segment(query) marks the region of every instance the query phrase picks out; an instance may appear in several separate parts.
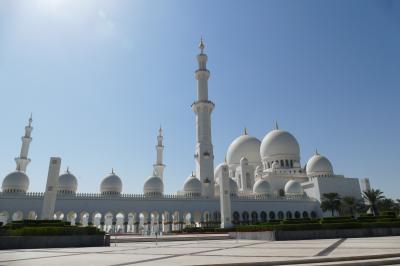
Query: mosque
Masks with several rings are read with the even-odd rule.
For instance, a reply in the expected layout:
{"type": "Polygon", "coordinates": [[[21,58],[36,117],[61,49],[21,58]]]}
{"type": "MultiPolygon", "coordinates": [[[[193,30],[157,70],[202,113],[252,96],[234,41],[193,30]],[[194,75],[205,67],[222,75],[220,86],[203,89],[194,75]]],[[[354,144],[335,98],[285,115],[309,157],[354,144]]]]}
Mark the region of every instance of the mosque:
{"type": "MultiPolygon", "coordinates": [[[[95,225],[103,229],[137,233],[150,232],[170,232],[186,226],[207,226],[221,223],[221,212],[220,197],[223,190],[223,197],[229,199],[229,210],[228,215],[233,224],[241,222],[247,223],[276,219],[310,217],[319,217],[325,215],[320,208],[321,195],[330,192],[336,192],[343,196],[361,197],[360,183],[358,179],[335,174],[331,162],[317,151],[303,167],[300,162],[300,146],[293,134],[279,128],[278,124],[261,140],[248,134],[246,128],[243,134],[232,141],[227,150],[225,161],[214,168],[214,159],[211,128],[211,114],[215,105],[208,97],[208,81],[210,73],[206,66],[208,57],[204,52],[205,45],[201,39],[199,47],[201,52],[197,55],[198,69],[194,72],[197,83],[197,99],[191,106],[196,118],[195,171],[186,178],[180,191],[170,195],[164,193],[163,131],[159,129],[156,148],[157,156],[153,169],[153,174],[145,181],[142,194],[126,194],[123,188],[123,179],[113,171],[104,177],[100,184],[99,193],[78,193],[78,181],[69,169],[58,177],[57,196],[53,218],[67,220],[74,224],[95,225]],[[223,185],[225,190],[219,188],[223,185]]],[[[32,140],[31,135],[33,129],[31,115],[23,137],[20,155],[16,160],[16,170],[10,173],[3,179],[0,197],[0,221],[6,223],[12,220],[31,219],[39,219],[44,196],[44,192],[30,192],[27,167],[31,160],[28,157],[29,146],[32,140]]]]}

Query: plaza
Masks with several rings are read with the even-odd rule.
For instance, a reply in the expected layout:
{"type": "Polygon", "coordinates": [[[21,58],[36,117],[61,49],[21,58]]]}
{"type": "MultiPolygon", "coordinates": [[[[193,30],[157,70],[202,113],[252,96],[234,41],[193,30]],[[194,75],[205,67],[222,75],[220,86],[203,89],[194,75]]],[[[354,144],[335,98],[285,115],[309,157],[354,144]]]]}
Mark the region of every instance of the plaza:
{"type": "Polygon", "coordinates": [[[129,265],[202,265],[246,263],[257,263],[257,265],[298,265],[304,263],[309,265],[400,265],[400,237],[387,237],[340,239],[329,239],[273,242],[269,241],[226,239],[210,240],[202,240],[200,235],[198,240],[154,242],[138,242],[114,243],[109,247],[71,248],[36,249],[4,250],[0,252],[0,265],[56,265],[60,266],[67,265],[112,265],[116,266],[129,265]]]}

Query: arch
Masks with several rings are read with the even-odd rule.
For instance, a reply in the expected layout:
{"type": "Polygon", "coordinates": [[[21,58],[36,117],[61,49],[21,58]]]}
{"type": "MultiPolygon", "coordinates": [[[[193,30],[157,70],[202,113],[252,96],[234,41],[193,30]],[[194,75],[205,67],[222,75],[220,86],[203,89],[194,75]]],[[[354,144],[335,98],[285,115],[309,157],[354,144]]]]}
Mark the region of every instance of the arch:
{"type": "Polygon", "coordinates": [[[7,211],[3,211],[1,212],[0,213],[0,222],[4,224],[3,225],[7,224],[9,219],[9,213],[7,211]]]}
{"type": "Polygon", "coordinates": [[[315,211],[311,211],[311,218],[316,219],[317,217],[317,215],[315,211]]]}
{"type": "Polygon", "coordinates": [[[301,218],[301,215],[299,211],[295,211],[294,217],[297,219],[301,218]]]}
{"type": "Polygon", "coordinates": [[[88,226],[90,221],[89,222],[90,216],[89,212],[86,211],[82,211],[80,214],[80,218],[79,223],[83,226],[88,226]]]}
{"type": "Polygon", "coordinates": [[[255,211],[254,210],[251,214],[251,222],[253,223],[257,223],[258,221],[258,213],[255,211]]]}
{"type": "Polygon", "coordinates": [[[211,218],[210,216],[210,212],[208,211],[204,211],[203,216],[203,222],[207,228],[209,221],[210,223],[211,218]]]}
{"type": "Polygon", "coordinates": [[[123,233],[125,232],[124,228],[125,218],[125,214],[121,212],[118,212],[115,217],[115,232],[118,233],[123,233]]]}
{"type": "Polygon", "coordinates": [[[107,212],[104,216],[104,231],[111,233],[115,233],[111,230],[113,229],[113,224],[114,220],[113,222],[114,217],[113,213],[109,211],[110,212],[107,212]]]}
{"type": "Polygon", "coordinates": [[[235,224],[239,224],[240,222],[240,216],[239,212],[235,211],[233,213],[233,223],[235,224]]]}
{"type": "Polygon", "coordinates": [[[293,217],[292,218],[292,213],[289,211],[287,211],[286,214],[286,219],[292,219],[293,217]]]}
{"type": "Polygon", "coordinates": [[[242,220],[244,223],[248,223],[249,221],[249,213],[246,211],[245,210],[242,214],[242,220]]]}
{"type": "Polygon", "coordinates": [[[28,217],[28,220],[36,220],[38,216],[36,212],[32,210],[33,211],[29,211],[28,215],[27,219],[28,217]]]}
{"type": "Polygon", "coordinates": [[[145,235],[150,233],[149,228],[150,230],[150,226],[151,220],[149,220],[149,215],[147,211],[141,211],[138,216],[139,220],[139,224],[138,229],[141,234],[145,235]]]}
{"type": "Polygon", "coordinates": [[[275,220],[276,216],[275,217],[275,212],[274,211],[270,211],[269,214],[269,219],[271,220],[275,220]]]}
{"type": "Polygon", "coordinates": [[[93,225],[97,227],[97,228],[101,228],[102,224],[101,226],[102,220],[102,215],[101,213],[97,211],[92,214],[92,221],[93,225]]]}
{"type": "Polygon", "coordinates": [[[267,213],[265,211],[261,211],[260,216],[261,222],[266,222],[267,220],[267,213]]]}
{"type": "Polygon", "coordinates": [[[18,221],[23,220],[23,212],[21,211],[17,211],[13,213],[12,216],[12,221],[18,221]]]}
{"type": "Polygon", "coordinates": [[[194,211],[193,214],[193,220],[195,224],[196,227],[200,227],[201,221],[201,212],[199,211],[194,211]]]}
{"type": "Polygon", "coordinates": [[[58,211],[56,212],[55,212],[53,217],[55,218],[53,219],[60,220],[64,220],[64,218],[66,218],[63,212],[59,211],[58,211]]]}
{"type": "Polygon", "coordinates": [[[69,211],[71,212],[68,212],[66,219],[67,217],[67,221],[68,221],[72,224],[70,225],[75,225],[77,216],[77,213],[73,211],[69,211]]]}
{"type": "Polygon", "coordinates": [[[213,221],[216,223],[220,223],[221,221],[221,215],[219,211],[215,211],[213,214],[213,221]]]}
{"type": "Polygon", "coordinates": [[[284,213],[281,211],[279,211],[278,214],[278,218],[279,220],[283,220],[284,218],[284,213]]]}
{"type": "Polygon", "coordinates": [[[309,215],[307,211],[303,211],[302,215],[304,219],[305,218],[309,218],[309,215]]]}

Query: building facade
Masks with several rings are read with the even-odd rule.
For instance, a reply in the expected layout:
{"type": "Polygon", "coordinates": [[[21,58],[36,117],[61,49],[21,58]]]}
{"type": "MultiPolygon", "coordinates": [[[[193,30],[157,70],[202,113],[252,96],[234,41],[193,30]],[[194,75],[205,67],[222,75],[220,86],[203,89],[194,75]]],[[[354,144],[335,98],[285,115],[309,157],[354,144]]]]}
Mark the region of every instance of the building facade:
{"type": "MultiPolygon", "coordinates": [[[[243,134],[235,139],[228,148],[225,161],[214,168],[214,159],[211,124],[211,114],[215,105],[208,97],[208,80],[211,72],[207,69],[207,56],[204,52],[204,44],[202,39],[199,46],[201,52],[197,56],[198,68],[194,75],[197,81],[197,98],[191,106],[196,118],[195,171],[184,181],[183,188],[174,195],[164,194],[163,132],[161,128],[158,133],[156,149],[157,155],[152,174],[144,183],[143,194],[138,195],[123,193],[123,181],[113,170],[101,180],[99,193],[78,193],[78,181],[69,169],[58,177],[57,195],[53,217],[84,225],[91,224],[110,230],[140,233],[147,232],[169,232],[187,226],[204,226],[221,223],[221,209],[224,217],[223,224],[262,221],[276,219],[310,217],[321,217],[323,213],[320,208],[320,202],[324,193],[336,192],[343,196],[362,197],[358,179],[336,175],[329,160],[316,151],[304,167],[300,162],[300,145],[292,134],[279,128],[278,124],[261,140],[249,135],[245,128],[243,134]],[[228,193],[220,201],[221,191],[228,193]],[[223,187],[219,187],[223,180],[223,187]]],[[[30,161],[28,154],[32,131],[33,131],[31,116],[23,137],[20,157],[16,158],[16,169],[4,178],[0,195],[0,221],[6,223],[12,220],[29,219],[38,219],[41,215],[44,193],[40,192],[29,192],[29,179],[26,173],[27,166],[30,161]]]]}

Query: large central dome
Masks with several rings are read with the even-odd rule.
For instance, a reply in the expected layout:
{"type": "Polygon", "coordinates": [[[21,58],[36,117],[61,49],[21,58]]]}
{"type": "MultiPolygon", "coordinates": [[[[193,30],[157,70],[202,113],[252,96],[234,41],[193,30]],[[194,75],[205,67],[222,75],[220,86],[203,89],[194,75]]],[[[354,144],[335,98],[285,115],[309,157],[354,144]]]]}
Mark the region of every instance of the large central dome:
{"type": "Polygon", "coordinates": [[[239,164],[242,157],[246,157],[250,164],[258,164],[261,162],[260,153],[260,147],[261,143],[259,139],[250,136],[246,134],[244,134],[235,139],[230,145],[227,152],[226,158],[229,165],[235,164],[239,164]]]}
{"type": "Polygon", "coordinates": [[[284,158],[299,160],[300,158],[300,148],[298,143],[296,139],[293,135],[286,131],[277,129],[274,129],[266,135],[262,141],[260,149],[261,158],[264,160],[279,158],[286,159],[284,158]]]}

